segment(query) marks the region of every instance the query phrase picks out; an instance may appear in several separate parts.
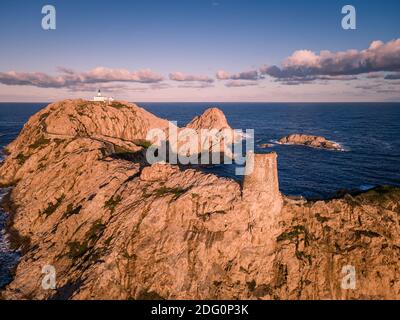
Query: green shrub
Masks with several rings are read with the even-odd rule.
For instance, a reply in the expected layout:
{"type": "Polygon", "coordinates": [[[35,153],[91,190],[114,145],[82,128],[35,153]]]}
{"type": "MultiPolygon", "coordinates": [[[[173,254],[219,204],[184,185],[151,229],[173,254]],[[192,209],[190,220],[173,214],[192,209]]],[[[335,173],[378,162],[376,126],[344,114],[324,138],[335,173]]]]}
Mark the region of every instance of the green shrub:
{"type": "Polygon", "coordinates": [[[116,145],[114,145],[114,154],[125,154],[134,153],[136,152],[127,149],[123,147],[116,145]]]}
{"type": "Polygon", "coordinates": [[[34,149],[40,148],[46,145],[50,142],[50,139],[47,139],[43,137],[45,136],[40,136],[37,141],[30,145],[29,148],[34,149]]]}
{"type": "Polygon", "coordinates": [[[90,249],[91,249],[104,232],[105,226],[100,219],[94,222],[91,227],[85,235],[85,240],[81,243],[77,241],[68,242],[69,250],[68,256],[72,259],[76,259],[82,257],[90,249]]]}
{"type": "Polygon", "coordinates": [[[153,144],[149,141],[144,139],[137,139],[132,142],[137,146],[142,147],[146,149],[148,148],[153,144]]]}
{"type": "Polygon", "coordinates": [[[306,231],[304,227],[305,226],[295,226],[292,231],[285,232],[278,236],[277,239],[278,242],[288,240],[290,241],[297,237],[301,234],[305,233],[306,231]]]}
{"type": "Polygon", "coordinates": [[[41,215],[45,215],[47,219],[47,217],[54,213],[61,204],[65,197],[65,195],[63,194],[58,198],[57,198],[55,203],[53,204],[52,202],[48,203],[48,207],[42,212],[40,212],[41,215]]]}
{"type": "Polygon", "coordinates": [[[76,259],[81,257],[86,253],[87,249],[87,245],[86,243],[82,243],[75,241],[73,242],[68,242],[69,250],[68,256],[72,259],[76,259]]]}
{"type": "Polygon", "coordinates": [[[118,109],[127,108],[127,106],[126,105],[119,102],[113,102],[109,105],[112,107],[118,109]]]}
{"type": "Polygon", "coordinates": [[[26,156],[22,153],[20,153],[16,156],[15,160],[16,159],[19,165],[23,165],[29,157],[30,156],[26,156]]]}
{"type": "Polygon", "coordinates": [[[108,209],[112,212],[110,213],[114,213],[115,210],[118,205],[122,200],[122,197],[119,195],[114,198],[114,196],[110,198],[110,199],[105,202],[104,208],[108,209]]]}
{"type": "Polygon", "coordinates": [[[80,205],[76,207],[72,206],[74,205],[70,203],[71,204],[68,204],[66,211],[63,216],[63,218],[67,218],[73,215],[79,214],[82,208],[82,205],[80,205]]]}
{"type": "Polygon", "coordinates": [[[158,197],[162,197],[168,194],[172,194],[174,195],[173,199],[175,200],[179,198],[182,194],[184,194],[187,190],[180,187],[173,188],[169,188],[164,186],[155,191],[155,195],[158,197]]]}

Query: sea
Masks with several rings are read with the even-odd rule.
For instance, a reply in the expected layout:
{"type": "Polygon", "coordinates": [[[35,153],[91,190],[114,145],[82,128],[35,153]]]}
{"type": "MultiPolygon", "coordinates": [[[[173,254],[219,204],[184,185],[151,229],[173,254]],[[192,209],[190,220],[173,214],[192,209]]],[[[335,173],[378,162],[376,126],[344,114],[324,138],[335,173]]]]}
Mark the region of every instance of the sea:
{"type": "MultiPolygon", "coordinates": [[[[224,112],[232,129],[255,129],[255,152],[266,153],[274,151],[278,154],[278,169],[280,188],[284,194],[316,199],[333,197],[339,190],[367,190],[379,185],[391,185],[400,186],[400,103],[209,103],[154,103],[146,102],[137,104],[160,117],[173,121],[177,121],[179,126],[183,126],[209,107],[218,107],[224,112]],[[301,133],[322,136],[343,145],[343,151],[332,151],[292,145],[281,145],[274,143],[280,138],[291,133],[301,133]],[[266,143],[273,144],[270,148],[261,148],[260,145],[266,143]]],[[[47,105],[49,103],[0,103],[0,149],[15,139],[29,117],[47,105]]],[[[7,214],[0,211],[0,288],[10,281],[10,271],[18,259],[18,253],[10,250],[4,230],[7,214]]],[[[235,165],[218,165],[205,169],[210,172],[237,180],[242,178],[235,175],[235,165]]],[[[6,190],[0,190],[0,198],[4,196],[6,190]]]]}

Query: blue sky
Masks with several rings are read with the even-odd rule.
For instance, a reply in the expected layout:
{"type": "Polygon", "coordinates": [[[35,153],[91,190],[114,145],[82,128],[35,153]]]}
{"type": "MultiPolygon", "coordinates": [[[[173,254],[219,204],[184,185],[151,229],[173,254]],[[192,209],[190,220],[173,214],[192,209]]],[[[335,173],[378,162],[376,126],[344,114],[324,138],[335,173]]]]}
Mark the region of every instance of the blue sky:
{"type": "MultiPolygon", "coordinates": [[[[121,98],[146,101],[326,101],[398,100],[400,95],[390,89],[400,88],[397,81],[380,83],[380,92],[365,94],[366,85],[371,85],[371,80],[366,80],[363,73],[357,80],[349,80],[354,88],[354,93],[344,81],[330,80],[328,86],[318,79],[309,83],[290,83],[269,76],[250,82],[243,81],[232,87],[226,86],[227,82],[216,78],[211,85],[194,87],[194,81],[170,81],[169,73],[179,72],[189,75],[214,77],[217,71],[222,70],[232,74],[258,69],[262,66],[282,65],[284,60],[298,50],[309,50],[318,54],[322,50],[336,52],[354,49],[360,51],[368,48],[373,41],[380,40],[385,44],[400,37],[400,1],[371,1],[280,0],[204,0],[88,1],[45,1],[1,0],[0,5],[0,73],[14,71],[18,73],[44,73],[50,76],[59,75],[58,67],[72,69],[77,73],[87,72],[98,67],[135,71],[148,69],[163,76],[165,80],[157,82],[157,86],[148,83],[124,82],[122,88],[131,86],[132,90],[116,89],[119,83],[102,82],[102,88],[121,98]],[[46,4],[53,4],[57,11],[57,30],[45,31],[41,28],[41,7],[46,4]],[[357,30],[342,30],[341,25],[341,7],[350,3],[357,9],[357,30]],[[190,84],[190,88],[183,85],[190,84]]],[[[0,100],[7,101],[51,100],[59,98],[90,95],[90,88],[46,87],[29,84],[8,84],[0,84],[0,100]]],[[[383,68],[381,72],[396,72],[400,70],[383,68]]]]}

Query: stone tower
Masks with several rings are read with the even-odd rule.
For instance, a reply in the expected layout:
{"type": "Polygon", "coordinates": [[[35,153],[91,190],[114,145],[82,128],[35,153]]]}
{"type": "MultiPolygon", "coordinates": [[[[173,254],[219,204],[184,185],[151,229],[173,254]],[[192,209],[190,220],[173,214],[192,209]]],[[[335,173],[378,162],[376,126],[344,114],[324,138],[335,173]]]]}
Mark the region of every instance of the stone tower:
{"type": "Polygon", "coordinates": [[[240,257],[240,266],[246,270],[252,271],[257,275],[245,281],[253,280],[257,283],[267,284],[273,282],[274,272],[274,264],[277,242],[277,238],[283,231],[280,226],[281,212],[283,201],[279,189],[277,162],[277,153],[261,154],[255,154],[252,152],[247,154],[246,169],[243,183],[242,194],[241,211],[247,213],[248,232],[241,239],[244,253],[240,257]]]}
{"type": "Polygon", "coordinates": [[[274,207],[276,204],[281,203],[281,195],[279,189],[279,185],[277,165],[277,154],[274,152],[267,154],[255,154],[251,151],[247,156],[246,170],[243,183],[243,199],[246,200],[253,200],[251,199],[262,197],[265,205],[274,207]]]}
{"type": "Polygon", "coordinates": [[[271,243],[275,243],[276,236],[279,235],[278,221],[282,206],[282,196],[279,190],[279,186],[277,164],[277,155],[275,152],[267,154],[255,154],[252,152],[247,155],[246,172],[243,183],[243,203],[248,211],[249,215],[249,220],[254,229],[255,242],[259,241],[263,242],[271,240],[271,243]]]}

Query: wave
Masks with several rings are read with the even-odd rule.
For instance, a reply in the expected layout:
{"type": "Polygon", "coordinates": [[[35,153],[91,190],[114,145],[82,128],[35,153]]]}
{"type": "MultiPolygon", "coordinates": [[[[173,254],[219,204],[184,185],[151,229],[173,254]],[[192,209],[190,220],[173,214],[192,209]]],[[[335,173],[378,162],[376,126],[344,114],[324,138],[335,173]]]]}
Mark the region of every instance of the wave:
{"type": "Polygon", "coordinates": [[[344,152],[350,152],[351,150],[352,149],[348,147],[344,144],[336,141],[330,140],[330,141],[339,145],[340,145],[341,149],[337,151],[344,152]]]}
{"type": "Polygon", "coordinates": [[[361,185],[357,188],[362,191],[367,191],[372,189],[376,187],[376,185],[362,184],[364,185],[361,185]]]}
{"type": "MultiPolygon", "coordinates": [[[[20,256],[20,252],[11,250],[9,240],[5,231],[5,227],[8,217],[7,213],[3,212],[0,208],[0,290],[12,280],[12,271],[18,263],[20,256]]],[[[9,188],[0,188],[0,202],[9,190],[9,188]]]]}

